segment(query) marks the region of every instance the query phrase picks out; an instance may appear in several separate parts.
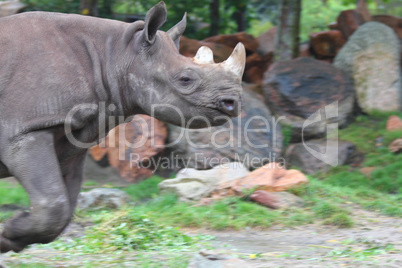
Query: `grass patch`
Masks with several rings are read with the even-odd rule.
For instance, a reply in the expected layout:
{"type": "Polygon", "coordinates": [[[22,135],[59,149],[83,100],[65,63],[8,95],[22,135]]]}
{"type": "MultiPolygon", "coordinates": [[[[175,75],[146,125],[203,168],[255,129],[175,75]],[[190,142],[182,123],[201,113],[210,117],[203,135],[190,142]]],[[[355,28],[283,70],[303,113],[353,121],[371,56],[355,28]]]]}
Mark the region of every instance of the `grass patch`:
{"type": "Polygon", "coordinates": [[[291,139],[293,130],[292,126],[284,124],[281,124],[281,126],[283,137],[283,147],[285,148],[289,146],[291,142],[291,139]]]}
{"type": "Polygon", "coordinates": [[[164,179],[162,178],[157,176],[153,176],[137,184],[133,184],[123,189],[125,192],[129,194],[134,201],[140,201],[146,199],[154,198],[158,195],[159,191],[158,184],[164,179]]]}
{"type": "Polygon", "coordinates": [[[37,268],[48,268],[52,267],[44,264],[36,263],[23,264],[25,263],[19,263],[17,264],[7,264],[8,266],[6,267],[15,268],[34,268],[32,267],[37,268]]]}
{"type": "Polygon", "coordinates": [[[140,211],[149,215],[159,222],[163,222],[169,225],[204,228],[210,228],[220,230],[228,228],[235,229],[239,229],[247,227],[254,227],[258,226],[267,227],[271,226],[275,219],[279,216],[278,212],[269,210],[259,205],[244,201],[239,198],[229,198],[218,201],[206,206],[194,206],[190,204],[179,202],[176,196],[172,195],[164,195],[149,203],[141,206],[137,206],[136,210],[140,211]]]}
{"type": "Polygon", "coordinates": [[[0,212],[0,223],[5,221],[9,218],[14,214],[14,212],[4,211],[5,212],[1,211],[0,212]]]}
{"type": "Polygon", "coordinates": [[[382,113],[376,112],[371,116],[360,116],[356,118],[356,121],[347,128],[339,131],[339,139],[353,142],[359,151],[365,154],[365,158],[362,167],[372,167],[376,169],[369,175],[362,174],[359,170],[360,167],[351,167],[347,166],[335,168],[327,174],[322,174],[318,176],[330,185],[356,189],[359,193],[364,195],[370,192],[370,195],[378,196],[379,195],[369,191],[371,190],[394,195],[402,195],[402,154],[394,154],[389,152],[388,145],[394,140],[402,137],[402,131],[386,131],[386,124],[387,120],[390,115],[396,115],[402,118],[402,113],[398,112],[382,113]]]}
{"type": "Polygon", "coordinates": [[[402,118],[402,112],[377,112],[370,116],[365,116],[363,115],[356,117],[355,122],[351,123],[348,127],[340,130],[339,133],[339,139],[349,141],[355,144],[360,151],[364,153],[369,153],[375,151],[379,144],[375,144],[378,137],[382,142],[381,146],[386,146],[394,139],[402,137],[402,131],[386,131],[386,126],[387,120],[390,115],[396,115],[402,118]]]}
{"type": "MultiPolygon", "coordinates": [[[[18,184],[16,184],[4,181],[0,181],[0,206],[6,204],[14,204],[26,207],[29,205],[29,198],[27,194],[23,188],[18,184]]],[[[14,212],[6,211],[1,211],[0,209],[0,222],[4,222],[5,221],[14,214],[14,212]]]]}
{"type": "Polygon", "coordinates": [[[202,237],[191,237],[182,233],[176,228],[156,223],[146,215],[140,213],[134,208],[128,208],[126,209],[112,212],[108,211],[103,211],[96,213],[92,213],[90,217],[95,224],[93,227],[88,229],[84,237],[74,240],[73,243],[55,243],[54,248],[61,250],[76,250],[85,253],[109,253],[119,251],[155,251],[184,250],[195,245],[198,241],[202,240],[202,237]]]}
{"type": "Polygon", "coordinates": [[[343,212],[340,208],[329,203],[324,201],[317,204],[313,208],[314,214],[315,212],[316,217],[323,219],[325,219],[331,217],[336,214],[340,212],[343,212]]]}
{"type": "Polygon", "coordinates": [[[360,261],[368,260],[376,256],[386,254],[391,251],[395,249],[394,245],[390,244],[381,244],[377,242],[373,241],[362,241],[356,240],[358,241],[346,241],[349,246],[345,249],[336,249],[329,252],[328,256],[335,258],[354,258],[360,261]]]}
{"type": "Polygon", "coordinates": [[[353,221],[349,215],[346,214],[348,213],[342,212],[341,213],[337,213],[332,215],[331,217],[327,219],[323,222],[324,224],[336,226],[340,228],[349,228],[353,226],[353,221]]]}
{"type": "Polygon", "coordinates": [[[15,204],[19,205],[26,206],[29,204],[29,198],[27,194],[23,188],[18,184],[15,184],[4,181],[0,181],[0,205],[5,204],[15,204]]]}
{"type": "Polygon", "coordinates": [[[282,222],[286,225],[291,226],[299,225],[301,223],[311,223],[311,213],[302,209],[294,209],[290,216],[288,211],[281,211],[271,210],[257,204],[246,201],[238,197],[234,197],[223,199],[206,206],[195,206],[191,203],[187,203],[179,202],[177,196],[171,194],[159,195],[158,183],[163,180],[155,176],[151,178],[134,185],[123,188],[134,200],[139,201],[135,207],[135,210],[143,215],[146,215],[157,223],[166,225],[186,227],[209,228],[217,230],[228,229],[240,229],[248,227],[269,227],[273,224],[282,222]]]}

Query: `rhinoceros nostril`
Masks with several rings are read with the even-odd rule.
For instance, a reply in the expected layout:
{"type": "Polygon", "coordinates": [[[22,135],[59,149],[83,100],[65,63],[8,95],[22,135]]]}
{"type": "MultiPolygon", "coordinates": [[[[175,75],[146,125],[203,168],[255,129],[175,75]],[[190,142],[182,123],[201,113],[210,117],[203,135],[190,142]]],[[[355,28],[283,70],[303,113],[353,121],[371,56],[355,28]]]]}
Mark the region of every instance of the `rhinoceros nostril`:
{"type": "Polygon", "coordinates": [[[221,102],[222,108],[226,109],[228,111],[233,111],[235,108],[235,101],[232,99],[225,99],[221,100],[221,102]]]}
{"type": "Polygon", "coordinates": [[[238,115],[238,100],[228,97],[224,97],[220,99],[219,104],[221,112],[222,112],[232,117],[238,115]]]}

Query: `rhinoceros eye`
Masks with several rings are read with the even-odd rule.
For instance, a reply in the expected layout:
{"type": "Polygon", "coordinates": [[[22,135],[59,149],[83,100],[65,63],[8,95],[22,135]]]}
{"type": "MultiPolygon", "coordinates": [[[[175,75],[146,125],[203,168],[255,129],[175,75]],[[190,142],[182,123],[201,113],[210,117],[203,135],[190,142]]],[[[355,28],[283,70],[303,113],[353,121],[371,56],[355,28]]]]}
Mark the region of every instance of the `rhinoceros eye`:
{"type": "Polygon", "coordinates": [[[183,84],[187,84],[191,82],[191,78],[187,77],[188,76],[184,76],[179,79],[181,83],[182,82],[183,84]]]}
{"type": "Polygon", "coordinates": [[[194,92],[198,87],[200,83],[200,76],[195,71],[190,69],[187,69],[180,72],[175,76],[173,77],[173,81],[176,86],[176,89],[180,91],[181,93],[186,94],[190,94],[194,92]]]}

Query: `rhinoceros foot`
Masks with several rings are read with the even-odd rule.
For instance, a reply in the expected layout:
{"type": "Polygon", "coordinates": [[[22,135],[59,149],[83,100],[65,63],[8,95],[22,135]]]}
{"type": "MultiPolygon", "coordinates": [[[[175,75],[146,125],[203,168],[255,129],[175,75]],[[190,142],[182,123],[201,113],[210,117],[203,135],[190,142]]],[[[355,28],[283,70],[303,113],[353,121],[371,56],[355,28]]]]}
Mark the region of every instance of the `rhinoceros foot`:
{"type": "Polygon", "coordinates": [[[25,246],[22,245],[17,242],[14,242],[2,236],[0,236],[0,253],[5,253],[10,251],[19,252],[23,250],[25,246]]]}

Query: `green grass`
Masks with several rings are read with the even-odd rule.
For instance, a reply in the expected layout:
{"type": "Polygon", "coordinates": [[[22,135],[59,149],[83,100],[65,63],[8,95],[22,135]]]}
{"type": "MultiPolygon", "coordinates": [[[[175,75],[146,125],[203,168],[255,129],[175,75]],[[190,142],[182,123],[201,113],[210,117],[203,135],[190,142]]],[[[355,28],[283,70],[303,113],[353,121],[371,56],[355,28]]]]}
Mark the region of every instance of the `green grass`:
{"type": "Polygon", "coordinates": [[[336,226],[340,228],[349,228],[353,226],[354,224],[354,223],[350,216],[345,212],[339,212],[341,213],[336,213],[331,216],[323,222],[324,224],[336,226]]]}
{"type": "Polygon", "coordinates": [[[21,186],[17,184],[13,184],[5,181],[0,181],[0,205],[5,204],[15,204],[19,205],[26,206],[29,204],[29,200],[28,196],[25,191],[21,186]]]}
{"type": "MultiPolygon", "coordinates": [[[[248,201],[239,197],[230,197],[217,201],[205,206],[195,206],[191,203],[187,203],[179,202],[177,197],[171,194],[161,195],[145,203],[141,203],[135,206],[134,210],[149,217],[159,224],[164,224],[174,226],[204,228],[208,228],[217,230],[230,229],[238,229],[257,227],[263,227],[267,228],[275,224],[280,224],[288,226],[297,226],[304,224],[312,223],[315,219],[322,220],[324,217],[319,213],[314,213],[322,208],[322,200],[310,192],[309,185],[298,190],[298,194],[304,198],[309,206],[308,208],[292,208],[285,210],[272,210],[257,204],[248,201]]],[[[144,181],[138,184],[139,188],[143,188],[142,184],[146,184],[148,191],[157,196],[158,190],[157,184],[159,180],[153,180],[152,183],[144,181]]],[[[338,201],[330,206],[337,213],[331,213],[328,217],[337,214],[342,214],[345,219],[350,214],[340,206],[338,201]]],[[[334,217],[334,225],[342,227],[350,227],[350,224],[339,224],[340,219],[334,217]]],[[[321,183],[318,179],[316,183],[321,183]]],[[[327,190],[322,189],[325,193],[327,190]]],[[[326,223],[331,225],[331,222],[326,223]]]]}
{"type": "Polygon", "coordinates": [[[402,137],[402,131],[386,131],[386,126],[387,120],[390,115],[396,115],[402,118],[402,113],[398,112],[394,112],[384,113],[377,112],[370,116],[366,116],[362,115],[355,118],[355,122],[353,122],[346,128],[339,130],[339,139],[353,142],[361,152],[368,153],[375,152],[376,148],[376,138],[381,137],[383,141],[383,146],[387,146],[392,140],[402,137]]]}
{"type": "MultiPolygon", "coordinates": [[[[4,181],[0,181],[0,206],[6,204],[14,204],[26,207],[29,205],[29,198],[24,189],[18,184],[11,183],[4,181]]],[[[5,211],[0,211],[0,223],[3,222],[14,214],[13,212],[5,211]]]]}
{"type": "Polygon", "coordinates": [[[93,227],[88,229],[83,237],[76,239],[71,243],[65,243],[61,242],[53,244],[55,248],[61,250],[75,250],[84,253],[94,254],[95,253],[112,253],[118,251],[155,251],[184,250],[194,245],[199,241],[207,238],[198,236],[192,237],[186,235],[180,232],[178,228],[174,228],[163,224],[158,224],[149,216],[138,211],[134,208],[126,208],[126,209],[114,211],[102,211],[93,213],[89,216],[95,224],[93,227]]]}
{"type": "Polygon", "coordinates": [[[313,207],[313,211],[316,216],[316,217],[320,218],[325,219],[329,218],[339,213],[344,213],[344,211],[338,207],[334,205],[329,203],[329,202],[324,201],[319,203],[318,203],[313,207]]]}
{"type": "Polygon", "coordinates": [[[359,240],[359,239],[355,241],[351,240],[344,241],[345,245],[350,245],[344,249],[335,249],[329,252],[328,256],[334,258],[347,258],[356,259],[362,261],[368,260],[376,256],[385,254],[390,251],[394,251],[394,245],[390,244],[382,244],[378,242],[374,241],[366,240],[359,240]]]}
{"type": "Polygon", "coordinates": [[[8,267],[13,268],[49,268],[52,266],[44,265],[46,264],[36,263],[31,263],[27,264],[21,263],[17,263],[19,264],[8,264],[7,268],[8,267]]]}
{"type": "Polygon", "coordinates": [[[227,198],[207,206],[198,206],[196,207],[191,204],[182,203],[177,201],[177,198],[173,195],[165,195],[150,203],[136,208],[137,210],[155,217],[157,221],[172,225],[203,228],[210,228],[218,230],[229,228],[234,229],[239,229],[247,227],[254,227],[258,226],[267,227],[271,226],[276,220],[280,213],[252,203],[243,201],[238,198],[227,198]]]}
{"type": "Polygon", "coordinates": [[[137,184],[133,184],[123,189],[123,190],[129,194],[134,201],[138,201],[146,199],[150,199],[156,197],[159,192],[159,190],[157,186],[163,179],[157,176],[153,176],[137,184]]]}

